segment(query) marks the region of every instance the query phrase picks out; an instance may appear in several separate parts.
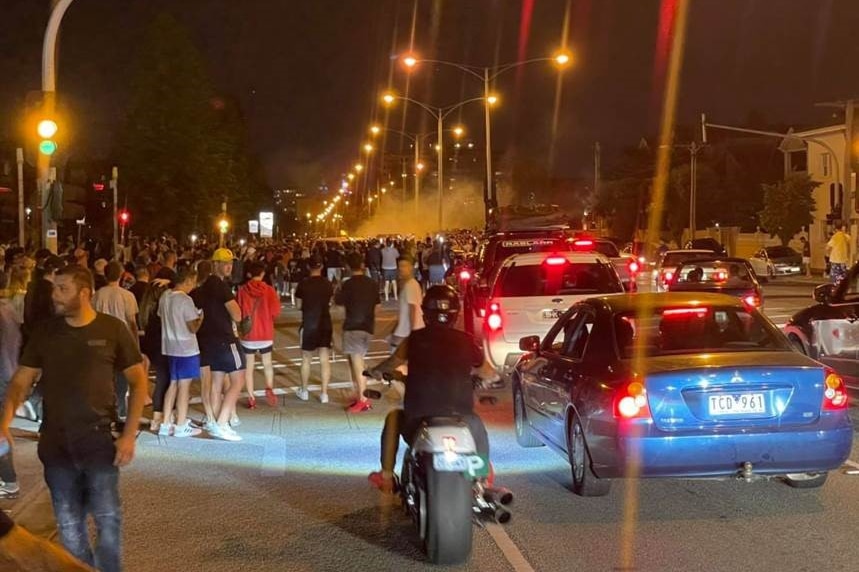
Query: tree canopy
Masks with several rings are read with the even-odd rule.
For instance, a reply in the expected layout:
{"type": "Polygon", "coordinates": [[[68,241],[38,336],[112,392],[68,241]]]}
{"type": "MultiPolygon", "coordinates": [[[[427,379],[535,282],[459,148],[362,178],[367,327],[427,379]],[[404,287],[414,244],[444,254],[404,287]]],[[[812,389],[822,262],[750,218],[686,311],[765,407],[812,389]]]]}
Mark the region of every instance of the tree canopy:
{"type": "Polygon", "coordinates": [[[783,245],[787,245],[794,235],[801,231],[803,226],[810,225],[813,221],[813,213],[816,209],[812,191],[820,184],[811,179],[807,173],[791,173],[783,181],[768,185],[763,185],[764,191],[764,208],[760,213],[761,225],[768,231],[771,236],[778,236],[783,245]]]}

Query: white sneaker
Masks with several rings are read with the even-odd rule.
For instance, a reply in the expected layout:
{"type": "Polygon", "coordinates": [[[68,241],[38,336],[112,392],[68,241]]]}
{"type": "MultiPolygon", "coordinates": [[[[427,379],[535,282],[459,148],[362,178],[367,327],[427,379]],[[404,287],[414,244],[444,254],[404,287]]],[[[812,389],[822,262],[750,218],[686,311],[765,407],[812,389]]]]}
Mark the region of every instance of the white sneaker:
{"type": "Polygon", "coordinates": [[[222,426],[214,423],[212,430],[210,431],[210,435],[215,438],[223,440],[237,442],[235,441],[240,441],[243,439],[233,430],[227,426],[222,426]]]}
{"type": "Polygon", "coordinates": [[[212,421],[206,420],[203,425],[203,429],[208,433],[214,433],[212,432],[216,430],[217,425],[216,423],[212,421]]]}
{"type": "Polygon", "coordinates": [[[19,485],[15,482],[6,482],[0,481],[0,498],[5,499],[13,499],[19,497],[19,485]]]}
{"type": "Polygon", "coordinates": [[[166,422],[162,422],[159,429],[158,434],[160,436],[171,436],[174,432],[174,426],[170,423],[166,422]]]}
{"type": "Polygon", "coordinates": [[[327,393],[321,393],[320,396],[320,402],[324,404],[330,403],[329,402],[329,397],[327,393]]]}
{"type": "Polygon", "coordinates": [[[185,421],[187,422],[183,425],[174,427],[173,437],[183,438],[193,437],[201,434],[201,430],[190,425],[190,422],[185,421]]]}
{"type": "Polygon", "coordinates": [[[297,397],[301,400],[304,401],[308,401],[309,397],[309,393],[307,389],[298,389],[296,392],[297,397]]]}
{"type": "Polygon", "coordinates": [[[239,418],[236,414],[232,414],[231,418],[229,423],[230,427],[237,427],[241,425],[241,422],[239,418]]]}

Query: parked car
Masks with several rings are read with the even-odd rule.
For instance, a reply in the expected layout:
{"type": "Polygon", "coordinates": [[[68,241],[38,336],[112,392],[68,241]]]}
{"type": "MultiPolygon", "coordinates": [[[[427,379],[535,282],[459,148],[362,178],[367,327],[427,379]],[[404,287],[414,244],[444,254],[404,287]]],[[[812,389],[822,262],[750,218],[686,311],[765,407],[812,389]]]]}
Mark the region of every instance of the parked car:
{"type": "Polygon", "coordinates": [[[735,478],[778,477],[797,488],[819,487],[849,457],[854,433],[847,408],[847,388],[841,377],[828,367],[794,350],[782,332],[758,311],[729,296],[696,292],[592,297],[578,302],[560,317],[543,339],[531,335],[519,341],[523,354],[512,373],[516,439],[524,447],[548,445],[568,459],[572,469],[573,491],[586,497],[608,494],[611,479],[632,475],[644,477],[735,478]]]}
{"type": "Polygon", "coordinates": [[[760,249],[749,260],[758,275],[770,278],[780,275],[800,274],[802,271],[802,255],[788,246],[773,246],[760,249]]]}
{"type": "Polygon", "coordinates": [[[674,279],[677,266],[687,261],[712,259],[714,256],[714,252],[710,250],[692,250],[685,249],[681,250],[669,250],[664,252],[660,258],[653,272],[654,284],[656,292],[663,292],[667,291],[670,284],[674,279]]]}
{"type": "Polygon", "coordinates": [[[539,253],[513,255],[505,260],[493,284],[485,316],[480,327],[484,351],[487,358],[505,377],[521,353],[518,342],[521,337],[530,335],[543,336],[563,313],[574,303],[580,299],[602,293],[623,293],[623,286],[613,265],[604,256],[594,253],[561,252],[548,255],[539,253]]]}
{"type": "Polygon", "coordinates": [[[751,266],[747,260],[740,258],[723,258],[710,260],[693,260],[682,263],[676,268],[674,280],[668,285],[669,292],[705,292],[726,294],[741,299],[748,307],[759,308],[763,306],[763,295],[762,288],[751,266]]]}
{"type": "Polygon", "coordinates": [[[684,249],[703,250],[709,250],[720,256],[728,256],[727,249],[719,242],[716,239],[710,237],[698,238],[686,242],[684,249]]]}
{"type": "Polygon", "coordinates": [[[859,262],[848,271],[847,277],[836,285],[830,284],[823,284],[816,287],[813,293],[814,304],[801,310],[792,316],[784,328],[785,333],[799,351],[831,367],[846,379],[851,388],[859,389],[859,307],[859,262]]]}

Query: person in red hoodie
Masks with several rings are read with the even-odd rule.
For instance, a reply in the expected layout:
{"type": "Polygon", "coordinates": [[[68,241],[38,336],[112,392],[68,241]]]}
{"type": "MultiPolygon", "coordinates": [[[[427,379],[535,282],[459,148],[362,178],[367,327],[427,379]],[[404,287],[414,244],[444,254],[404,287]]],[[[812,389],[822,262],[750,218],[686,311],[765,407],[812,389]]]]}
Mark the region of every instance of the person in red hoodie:
{"type": "Polygon", "coordinates": [[[256,353],[261,354],[266,385],[265,394],[267,403],[274,408],[277,404],[277,399],[273,391],[274,373],[272,361],[272,355],[274,335],[274,320],[280,313],[280,300],[274,288],[264,282],[265,266],[259,262],[252,262],[248,268],[249,280],[238,289],[237,298],[243,317],[251,317],[251,331],[241,339],[240,343],[246,356],[245,382],[248,395],[248,408],[252,409],[257,406],[253,391],[253,376],[256,353]]]}

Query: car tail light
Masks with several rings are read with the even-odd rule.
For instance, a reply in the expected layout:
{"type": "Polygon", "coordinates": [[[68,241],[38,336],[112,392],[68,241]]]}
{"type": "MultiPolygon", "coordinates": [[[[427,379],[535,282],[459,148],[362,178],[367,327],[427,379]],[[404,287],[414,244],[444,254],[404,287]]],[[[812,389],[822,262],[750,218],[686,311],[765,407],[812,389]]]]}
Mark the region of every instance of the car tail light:
{"type": "Polygon", "coordinates": [[[574,246],[581,247],[592,247],[594,243],[592,240],[575,240],[574,242],[574,246]]]}
{"type": "Polygon", "coordinates": [[[759,308],[762,302],[759,296],[751,294],[742,298],[743,303],[750,309],[755,308],[759,308]]]}
{"type": "Polygon", "coordinates": [[[501,329],[502,325],[502,318],[500,312],[500,304],[496,302],[491,302],[488,307],[488,313],[486,317],[486,323],[490,330],[490,331],[495,332],[501,329]]]}
{"type": "Polygon", "coordinates": [[[567,259],[562,256],[550,256],[544,260],[545,264],[551,266],[557,266],[562,265],[567,263],[567,259]]]}
{"type": "Polygon", "coordinates": [[[633,274],[637,273],[640,269],[639,263],[635,260],[634,259],[629,262],[629,263],[628,267],[631,274],[633,274]]]}
{"type": "Polygon", "coordinates": [[[833,369],[825,368],[824,394],[822,405],[822,410],[839,410],[846,409],[848,405],[847,387],[842,378],[833,369]]]}
{"type": "Polygon", "coordinates": [[[673,281],[674,275],[675,274],[671,271],[665,271],[662,275],[662,280],[665,285],[669,284],[673,281]]]}
{"type": "Polygon", "coordinates": [[[619,390],[616,396],[614,412],[616,417],[625,419],[642,418],[650,418],[650,412],[647,400],[647,394],[646,389],[643,383],[639,381],[633,381],[619,390]]]}
{"type": "Polygon", "coordinates": [[[722,282],[727,280],[728,278],[728,274],[726,271],[722,270],[717,270],[714,274],[714,280],[718,282],[722,282]]]}
{"type": "Polygon", "coordinates": [[[471,279],[471,274],[468,270],[464,269],[459,274],[460,279],[464,281],[467,281],[471,279]]]}

